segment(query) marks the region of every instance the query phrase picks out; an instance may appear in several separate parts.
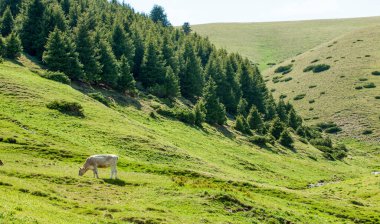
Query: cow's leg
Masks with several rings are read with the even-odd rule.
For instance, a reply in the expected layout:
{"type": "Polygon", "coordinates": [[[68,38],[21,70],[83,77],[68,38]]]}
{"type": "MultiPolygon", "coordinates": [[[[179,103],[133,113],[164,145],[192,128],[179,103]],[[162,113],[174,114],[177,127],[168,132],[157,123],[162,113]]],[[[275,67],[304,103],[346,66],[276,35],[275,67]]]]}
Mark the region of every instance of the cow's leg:
{"type": "Polygon", "coordinates": [[[99,178],[98,173],[98,169],[96,168],[94,168],[94,178],[96,175],[96,178],[99,178]]]}
{"type": "Polygon", "coordinates": [[[117,177],[117,167],[115,165],[114,170],[115,179],[119,179],[117,177]]]}

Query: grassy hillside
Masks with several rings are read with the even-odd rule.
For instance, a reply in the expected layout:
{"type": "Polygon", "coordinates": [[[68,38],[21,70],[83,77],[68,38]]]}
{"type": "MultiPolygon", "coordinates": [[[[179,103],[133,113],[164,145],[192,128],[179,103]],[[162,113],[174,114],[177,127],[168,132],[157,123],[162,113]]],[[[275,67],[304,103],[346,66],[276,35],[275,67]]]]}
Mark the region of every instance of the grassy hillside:
{"type": "Polygon", "coordinates": [[[281,66],[293,64],[293,70],[288,74],[285,75],[273,73],[279,65],[265,72],[268,86],[273,89],[275,97],[283,95],[293,102],[298,111],[308,120],[312,123],[323,121],[333,121],[343,128],[343,135],[363,139],[371,140],[380,143],[380,76],[372,75],[373,71],[380,71],[380,26],[375,27],[354,32],[321,45],[303,54],[285,61],[281,66]],[[326,64],[332,67],[328,70],[320,73],[306,72],[302,72],[306,67],[318,64],[326,64]],[[295,96],[305,94],[304,98],[299,100],[294,100],[295,96]],[[276,76],[282,81],[275,83],[271,80],[276,76]],[[368,134],[363,134],[366,130],[368,134]]]}
{"type": "Polygon", "coordinates": [[[5,163],[0,168],[0,223],[202,223],[283,223],[288,221],[294,223],[329,223],[380,222],[379,176],[371,175],[371,171],[380,169],[379,146],[366,145],[347,140],[350,150],[348,158],[342,162],[332,162],[324,159],[319,150],[296,141],[297,153],[277,146],[258,147],[247,142],[244,137],[225,129],[206,126],[201,130],[164,117],[152,118],[148,113],[163,103],[153,97],[141,97],[138,101],[118,95],[112,92],[102,91],[115,100],[115,105],[108,107],[88,97],[85,93],[98,91],[85,86],[68,86],[41,78],[35,73],[40,68],[24,58],[16,63],[6,61],[0,66],[0,158],[5,163]],[[119,181],[108,180],[109,170],[100,170],[101,180],[93,179],[91,173],[78,178],[78,168],[87,156],[97,153],[115,153],[119,155],[119,181]],[[63,100],[80,103],[84,109],[84,117],[68,116],[45,106],[54,100],[63,100]],[[314,184],[319,182],[326,183],[322,187],[308,188],[308,184],[314,184]]]}
{"type": "Polygon", "coordinates": [[[278,63],[288,58],[304,52],[325,42],[347,33],[367,27],[371,27],[380,23],[380,17],[372,17],[368,18],[349,19],[327,20],[302,21],[292,22],[279,22],[257,23],[236,23],[214,24],[197,25],[193,26],[193,30],[204,36],[208,36],[213,43],[220,47],[225,48],[231,52],[238,52],[245,56],[249,57],[253,62],[261,64],[258,66],[262,69],[268,68],[268,63],[278,63]]]}

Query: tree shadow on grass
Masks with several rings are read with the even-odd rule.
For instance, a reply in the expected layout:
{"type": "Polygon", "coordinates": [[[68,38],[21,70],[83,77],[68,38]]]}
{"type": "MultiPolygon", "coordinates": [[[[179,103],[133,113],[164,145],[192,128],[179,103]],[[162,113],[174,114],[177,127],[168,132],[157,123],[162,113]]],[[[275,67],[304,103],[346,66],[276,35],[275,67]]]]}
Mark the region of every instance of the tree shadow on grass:
{"type": "Polygon", "coordinates": [[[120,179],[103,179],[104,182],[112,185],[121,186],[126,186],[127,184],[126,182],[120,179]]]}

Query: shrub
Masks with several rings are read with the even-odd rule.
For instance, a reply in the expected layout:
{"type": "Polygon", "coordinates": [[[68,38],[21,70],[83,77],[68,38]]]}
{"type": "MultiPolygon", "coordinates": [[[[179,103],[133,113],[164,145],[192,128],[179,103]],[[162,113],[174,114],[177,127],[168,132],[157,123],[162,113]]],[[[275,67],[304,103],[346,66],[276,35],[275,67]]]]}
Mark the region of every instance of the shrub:
{"type": "Polygon", "coordinates": [[[324,92],[320,92],[320,95],[325,95],[327,93],[323,91],[324,92]]]}
{"type": "Polygon", "coordinates": [[[319,61],[319,59],[314,59],[316,60],[311,61],[311,63],[315,63],[319,61]]]}
{"type": "Polygon", "coordinates": [[[283,94],[281,94],[279,98],[282,99],[288,98],[287,97],[287,95],[283,94]]]}
{"type": "Polygon", "coordinates": [[[359,90],[363,89],[363,86],[355,86],[356,91],[357,90],[359,90]]]}
{"type": "Polygon", "coordinates": [[[300,100],[305,99],[303,98],[307,95],[305,94],[300,94],[298,95],[292,99],[296,100],[300,100]]]}
{"type": "Polygon", "coordinates": [[[375,71],[371,73],[373,74],[371,75],[380,76],[380,71],[375,71]]]}
{"type": "Polygon", "coordinates": [[[365,88],[376,88],[376,86],[372,81],[371,83],[367,83],[364,85],[362,86],[365,88]]]}
{"type": "Polygon", "coordinates": [[[338,125],[333,122],[320,122],[322,123],[317,123],[316,126],[318,128],[321,130],[326,132],[327,133],[336,133],[342,131],[342,129],[337,126],[338,125]]]}
{"type": "Polygon", "coordinates": [[[191,110],[186,109],[178,108],[175,113],[177,119],[187,124],[194,125],[195,123],[195,115],[193,111],[191,110]]]}
{"type": "Polygon", "coordinates": [[[309,100],[310,105],[311,104],[315,103],[315,102],[314,98],[313,100],[309,100]]]}
{"type": "Polygon", "coordinates": [[[318,86],[316,85],[310,85],[309,87],[310,89],[315,88],[318,86]]]}
{"type": "Polygon", "coordinates": [[[293,147],[293,144],[294,142],[290,134],[287,130],[284,130],[281,134],[279,141],[280,144],[286,147],[291,148],[293,147]]]}
{"type": "Polygon", "coordinates": [[[6,50],[5,54],[7,58],[11,59],[15,59],[20,56],[22,49],[21,41],[19,37],[14,33],[12,32],[6,39],[6,50]]]}
{"type": "Polygon", "coordinates": [[[330,138],[325,138],[319,137],[321,138],[315,138],[310,140],[310,143],[314,146],[318,147],[319,146],[328,147],[326,148],[331,148],[332,146],[332,142],[330,138]]]}
{"type": "Polygon", "coordinates": [[[12,144],[16,144],[17,142],[18,141],[14,138],[10,138],[12,137],[8,138],[5,138],[3,141],[3,142],[12,144]]]}
{"type": "Polygon", "coordinates": [[[80,104],[76,102],[58,101],[54,101],[48,104],[47,103],[47,108],[60,111],[62,113],[72,116],[76,116],[83,117],[84,115],[82,106],[80,104]]]}
{"type": "Polygon", "coordinates": [[[369,129],[367,129],[363,131],[362,134],[365,135],[369,135],[373,134],[373,131],[369,129]]]}
{"type": "Polygon", "coordinates": [[[292,80],[294,78],[290,77],[288,77],[283,80],[284,82],[288,82],[292,80]]]}
{"type": "Polygon", "coordinates": [[[320,65],[316,65],[313,69],[314,74],[315,73],[319,73],[330,69],[331,67],[330,65],[322,64],[318,64],[320,65]]]}
{"type": "Polygon", "coordinates": [[[368,79],[366,78],[359,78],[359,81],[368,81],[368,79]]]}
{"type": "Polygon", "coordinates": [[[255,135],[249,138],[249,142],[250,142],[257,145],[261,145],[261,146],[266,144],[270,142],[270,140],[267,136],[255,135]]]}
{"type": "Polygon", "coordinates": [[[375,99],[380,99],[380,96],[375,96],[375,99]]]}
{"type": "Polygon", "coordinates": [[[311,65],[307,67],[303,70],[303,72],[307,72],[311,71],[316,67],[313,65],[311,65]]]}
{"type": "Polygon", "coordinates": [[[236,122],[234,128],[242,133],[247,134],[251,134],[250,128],[248,123],[246,119],[241,115],[240,115],[236,118],[236,122]]]}
{"type": "Polygon", "coordinates": [[[87,95],[94,99],[98,101],[106,106],[110,106],[110,104],[109,100],[108,100],[104,97],[102,93],[98,92],[94,93],[90,93],[87,95]]]}
{"type": "Polygon", "coordinates": [[[53,72],[49,71],[42,75],[44,78],[58,82],[69,85],[71,84],[71,81],[69,77],[63,73],[61,72],[53,72]]]}
{"type": "Polygon", "coordinates": [[[325,58],[327,59],[332,59],[332,56],[328,56],[328,57],[325,58]]]}
{"type": "Polygon", "coordinates": [[[325,129],[325,132],[330,134],[334,134],[342,131],[343,130],[339,127],[332,127],[325,129]]]}
{"type": "Polygon", "coordinates": [[[292,70],[293,65],[292,64],[288,64],[290,65],[282,66],[278,67],[275,71],[275,73],[281,73],[285,74],[284,73],[286,74],[292,71],[292,70]]]}

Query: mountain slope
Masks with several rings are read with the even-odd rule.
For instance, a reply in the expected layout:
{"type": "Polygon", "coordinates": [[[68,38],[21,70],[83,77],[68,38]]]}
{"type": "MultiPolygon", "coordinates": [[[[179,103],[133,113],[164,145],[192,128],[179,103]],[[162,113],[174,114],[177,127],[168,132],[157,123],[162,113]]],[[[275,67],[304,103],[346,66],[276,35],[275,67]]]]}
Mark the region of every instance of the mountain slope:
{"type": "MultiPolygon", "coordinates": [[[[350,159],[344,162],[333,162],[325,160],[319,151],[308,145],[296,142],[297,153],[278,147],[261,148],[248,143],[242,136],[209,126],[199,129],[163,117],[153,118],[148,115],[161,102],[156,99],[142,98],[137,101],[123,97],[112,92],[106,92],[118,102],[113,107],[107,107],[77,90],[92,92],[96,90],[77,86],[72,87],[41,78],[35,73],[41,70],[23,57],[20,63],[6,62],[0,65],[0,132],[3,140],[0,144],[0,159],[6,164],[0,167],[0,221],[24,223],[86,223],[90,222],[143,223],[189,223],[200,222],[223,223],[281,222],[288,221],[302,223],[332,223],[361,221],[374,222],[379,220],[378,212],[380,208],[378,190],[378,177],[369,173],[379,167],[380,156],[371,153],[377,149],[373,146],[347,142],[351,147],[350,159]],[[78,168],[87,156],[96,153],[116,153],[120,155],[119,166],[119,180],[93,179],[91,173],[81,178],[77,176],[78,168]],[[63,100],[80,103],[84,109],[84,117],[73,117],[45,107],[54,100],[63,100]],[[329,184],[319,188],[307,189],[307,185],[322,180],[329,184]]],[[[100,175],[103,179],[109,175],[109,170],[101,170],[100,175]]]]}
{"type": "Polygon", "coordinates": [[[380,141],[380,103],[379,99],[380,93],[380,76],[372,75],[372,72],[380,70],[380,27],[378,26],[372,28],[364,29],[351,33],[321,45],[301,55],[289,59],[283,63],[270,69],[265,72],[268,86],[273,89],[275,96],[286,95],[288,100],[291,100],[303,116],[312,123],[320,121],[333,121],[343,128],[343,136],[355,137],[362,139],[372,140],[378,142],[380,141]],[[328,70],[320,73],[306,72],[303,71],[307,66],[318,64],[326,64],[332,67],[328,70]],[[273,72],[280,66],[284,66],[289,64],[293,64],[293,69],[289,74],[283,75],[273,72]],[[272,79],[277,76],[280,80],[291,79],[290,81],[273,83],[272,79]],[[306,94],[304,98],[300,100],[293,100],[296,96],[302,94],[306,94]],[[373,134],[365,135],[361,134],[367,130],[371,130],[373,134]],[[371,83],[375,84],[376,88],[364,88],[366,87],[371,83]]]}
{"type": "Polygon", "coordinates": [[[380,17],[371,17],[367,18],[346,19],[285,22],[251,23],[234,23],[216,24],[194,25],[193,30],[203,36],[208,36],[213,43],[218,47],[222,47],[231,52],[237,52],[249,58],[256,63],[259,63],[260,69],[267,69],[269,63],[278,63],[288,58],[304,52],[325,42],[347,33],[367,27],[375,26],[380,23],[380,17]]]}

